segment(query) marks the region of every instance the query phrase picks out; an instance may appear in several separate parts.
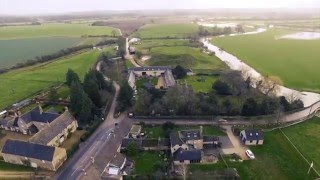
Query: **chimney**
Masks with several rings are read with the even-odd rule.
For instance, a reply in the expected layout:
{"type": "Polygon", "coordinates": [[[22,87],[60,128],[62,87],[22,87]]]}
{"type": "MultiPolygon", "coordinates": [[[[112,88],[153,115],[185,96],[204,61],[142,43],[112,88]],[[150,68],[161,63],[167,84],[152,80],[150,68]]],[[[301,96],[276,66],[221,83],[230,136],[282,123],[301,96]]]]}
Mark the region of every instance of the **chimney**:
{"type": "Polygon", "coordinates": [[[68,107],[66,106],[64,107],[65,111],[68,111],[68,107]]]}
{"type": "Polygon", "coordinates": [[[203,133],[203,126],[200,126],[200,137],[202,137],[203,133]]]}

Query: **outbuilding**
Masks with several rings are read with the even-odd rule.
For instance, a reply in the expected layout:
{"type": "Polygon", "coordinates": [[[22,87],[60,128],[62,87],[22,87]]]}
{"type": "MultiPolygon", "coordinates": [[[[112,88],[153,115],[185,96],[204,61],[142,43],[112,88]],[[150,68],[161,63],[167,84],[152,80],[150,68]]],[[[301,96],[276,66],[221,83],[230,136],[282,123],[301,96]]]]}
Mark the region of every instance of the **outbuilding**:
{"type": "Polygon", "coordinates": [[[242,142],[246,145],[262,145],[264,141],[264,135],[262,131],[260,130],[253,129],[250,129],[246,130],[242,130],[240,133],[240,137],[242,142]]]}

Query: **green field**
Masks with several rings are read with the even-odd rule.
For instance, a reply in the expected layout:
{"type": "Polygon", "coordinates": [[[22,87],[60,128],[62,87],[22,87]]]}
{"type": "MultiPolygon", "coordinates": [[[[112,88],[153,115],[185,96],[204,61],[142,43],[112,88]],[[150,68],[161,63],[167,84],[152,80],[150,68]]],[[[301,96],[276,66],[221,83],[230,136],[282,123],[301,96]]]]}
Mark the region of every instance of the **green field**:
{"type": "Polygon", "coordinates": [[[168,38],[166,37],[173,38],[186,38],[195,35],[198,31],[198,25],[194,24],[149,24],[142,27],[134,34],[133,33],[133,37],[139,37],[143,39],[152,38],[168,38]]]}
{"type": "Polygon", "coordinates": [[[162,47],[152,48],[150,54],[152,56],[150,60],[146,61],[147,65],[154,66],[174,66],[179,65],[183,66],[187,68],[196,69],[205,69],[218,70],[225,69],[226,65],[216,57],[215,56],[211,56],[202,52],[201,52],[199,48],[194,48],[186,46],[176,46],[172,47],[162,47]]]}
{"type": "Polygon", "coordinates": [[[44,24],[37,26],[38,25],[30,26],[10,26],[0,27],[0,39],[16,39],[27,38],[44,37],[59,36],[76,37],[80,37],[84,35],[105,35],[110,36],[112,35],[112,31],[115,30],[116,31],[116,35],[119,35],[119,30],[111,27],[101,26],[90,26],[87,24],[69,24],[57,23],[54,23],[50,24],[44,24]]]}
{"type": "Polygon", "coordinates": [[[291,31],[276,29],[272,29],[260,34],[217,38],[213,40],[214,44],[237,56],[258,71],[267,76],[274,76],[279,78],[283,81],[285,86],[286,86],[300,90],[307,90],[320,92],[320,80],[319,82],[320,73],[319,69],[320,65],[320,55],[319,51],[320,47],[320,40],[306,40],[278,39],[275,38],[285,34],[294,33],[291,31]]]}
{"type": "Polygon", "coordinates": [[[137,156],[131,157],[130,157],[134,162],[134,174],[140,174],[138,175],[147,174],[153,174],[158,169],[155,167],[155,163],[158,162],[163,162],[164,160],[159,156],[159,152],[149,152],[145,151],[141,153],[140,152],[137,156]]]}
{"type": "Polygon", "coordinates": [[[38,56],[48,55],[56,52],[62,49],[75,46],[83,40],[81,38],[77,38],[55,37],[44,37],[42,38],[32,38],[22,39],[4,40],[0,40],[0,68],[11,66],[17,64],[15,63],[23,62],[26,60],[32,59],[38,56]]]}
{"type": "Polygon", "coordinates": [[[305,156],[309,162],[314,162],[314,167],[320,174],[320,153],[319,149],[320,145],[320,118],[316,117],[303,123],[296,125],[283,129],[283,131],[289,138],[293,143],[299,150],[305,156]]]}
{"type": "Polygon", "coordinates": [[[86,71],[93,65],[101,51],[95,50],[91,50],[81,54],[62,58],[56,61],[38,65],[16,70],[11,71],[7,73],[0,75],[0,90],[1,88],[0,96],[2,97],[0,103],[0,109],[12,104],[24,98],[26,98],[40,90],[46,88],[55,84],[59,82],[65,82],[65,75],[69,67],[70,68],[76,71],[82,79],[86,71]]]}
{"type": "MultiPolygon", "coordinates": [[[[210,173],[215,170],[223,169],[228,167],[231,168],[236,168],[238,172],[242,179],[260,179],[265,180],[282,179],[280,180],[291,179],[297,180],[304,179],[316,179],[317,175],[312,169],[309,175],[307,173],[309,166],[303,159],[279,130],[276,130],[271,132],[265,133],[265,143],[261,146],[250,146],[250,148],[256,156],[256,160],[251,160],[240,162],[233,162],[229,161],[229,157],[224,157],[226,164],[221,159],[217,164],[207,165],[193,165],[189,168],[191,172],[200,171],[204,174],[210,173]]],[[[314,148],[309,150],[309,152],[314,151],[314,154],[317,154],[317,158],[313,159],[314,161],[318,160],[318,155],[317,151],[319,143],[312,145],[312,142],[308,142],[309,140],[304,139],[305,136],[301,136],[303,137],[300,141],[302,146],[313,146],[314,148]]],[[[297,133],[296,129],[292,129],[292,133],[297,133]]]]}
{"type": "Polygon", "coordinates": [[[180,80],[180,83],[183,84],[187,83],[187,85],[191,85],[194,91],[197,92],[210,92],[212,89],[212,85],[218,77],[216,76],[199,76],[195,75],[193,76],[187,76],[183,79],[180,80]]]}

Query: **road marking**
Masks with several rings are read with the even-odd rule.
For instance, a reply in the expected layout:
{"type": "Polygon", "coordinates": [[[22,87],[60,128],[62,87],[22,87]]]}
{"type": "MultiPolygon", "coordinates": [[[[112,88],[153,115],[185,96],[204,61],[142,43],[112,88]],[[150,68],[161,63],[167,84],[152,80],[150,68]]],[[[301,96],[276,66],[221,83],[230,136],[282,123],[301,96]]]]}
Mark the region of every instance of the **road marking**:
{"type": "Polygon", "coordinates": [[[73,171],[74,172],[70,175],[73,176],[73,174],[77,171],[79,167],[78,167],[73,171]]]}

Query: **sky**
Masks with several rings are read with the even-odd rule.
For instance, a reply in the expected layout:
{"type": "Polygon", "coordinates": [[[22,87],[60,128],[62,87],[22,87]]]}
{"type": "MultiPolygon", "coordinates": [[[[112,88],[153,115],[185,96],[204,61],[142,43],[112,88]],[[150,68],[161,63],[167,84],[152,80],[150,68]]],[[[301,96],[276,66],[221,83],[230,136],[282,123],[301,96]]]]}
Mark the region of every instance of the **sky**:
{"type": "Polygon", "coordinates": [[[107,10],[123,10],[166,9],[200,9],[223,8],[319,8],[320,12],[320,0],[0,0],[0,14],[15,15],[40,14],[58,14],[72,12],[94,11],[107,10]]]}

